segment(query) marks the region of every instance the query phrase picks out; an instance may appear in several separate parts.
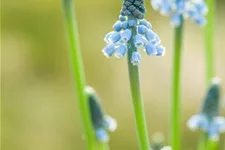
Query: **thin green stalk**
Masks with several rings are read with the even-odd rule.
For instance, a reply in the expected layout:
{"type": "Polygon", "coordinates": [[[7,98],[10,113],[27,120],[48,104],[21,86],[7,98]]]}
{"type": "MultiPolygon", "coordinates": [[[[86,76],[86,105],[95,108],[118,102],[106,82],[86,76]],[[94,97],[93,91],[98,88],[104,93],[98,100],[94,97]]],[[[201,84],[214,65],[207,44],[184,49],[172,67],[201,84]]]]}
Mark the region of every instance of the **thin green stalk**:
{"type": "Polygon", "coordinates": [[[134,35],[136,35],[136,28],[133,28],[132,31],[132,37],[129,41],[128,46],[129,44],[128,51],[128,55],[127,59],[129,74],[130,85],[132,98],[133,109],[135,120],[136,128],[136,132],[137,132],[140,150],[150,150],[147,127],[145,117],[143,101],[142,99],[140,86],[139,75],[139,71],[137,66],[133,66],[131,62],[132,53],[137,50],[134,45],[133,41],[134,39],[134,35]]]}
{"type": "Polygon", "coordinates": [[[219,150],[219,141],[208,140],[207,150],[219,150]]]}
{"type": "Polygon", "coordinates": [[[199,141],[198,145],[199,143],[198,147],[198,150],[206,150],[207,149],[208,141],[208,137],[207,133],[202,132],[200,137],[199,141]]]}
{"type": "Polygon", "coordinates": [[[107,149],[107,145],[98,142],[95,136],[91,120],[89,106],[87,98],[87,96],[84,91],[85,85],[85,78],[80,49],[78,34],[76,20],[75,11],[73,0],[63,0],[63,7],[68,35],[69,44],[70,52],[70,57],[72,66],[74,81],[75,79],[75,84],[78,102],[78,106],[80,110],[81,120],[82,118],[82,124],[84,132],[84,138],[86,142],[86,146],[88,150],[103,150],[107,149]]]}
{"type": "Polygon", "coordinates": [[[207,5],[209,10],[207,16],[206,15],[207,23],[205,27],[205,64],[206,62],[205,66],[206,72],[205,70],[206,77],[206,81],[207,87],[214,75],[214,64],[213,45],[214,41],[213,40],[214,26],[214,22],[215,4],[215,0],[207,0],[207,5]]]}
{"type": "Polygon", "coordinates": [[[171,111],[171,124],[170,129],[171,127],[170,133],[171,131],[170,143],[172,147],[173,150],[180,150],[180,126],[181,121],[180,116],[181,112],[180,111],[180,105],[181,101],[180,98],[181,88],[180,84],[181,72],[181,67],[182,49],[182,41],[183,23],[183,18],[181,15],[181,25],[175,29],[174,49],[173,60],[172,80],[172,92],[171,111]]]}

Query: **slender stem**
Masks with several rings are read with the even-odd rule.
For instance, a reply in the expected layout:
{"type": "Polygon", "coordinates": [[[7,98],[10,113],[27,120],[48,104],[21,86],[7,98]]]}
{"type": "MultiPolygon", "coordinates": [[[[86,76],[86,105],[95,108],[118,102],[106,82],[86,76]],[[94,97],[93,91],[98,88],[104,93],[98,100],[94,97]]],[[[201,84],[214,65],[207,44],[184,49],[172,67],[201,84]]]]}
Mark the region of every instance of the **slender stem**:
{"type": "Polygon", "coordinates": [[[95,136],[91,120],[90,113],[89,105],[88,103],[87,96],[84,91],[85,84],[85,78],[80,49],[78,34],[76,20],[75,11],[73,0],[63,0],[63,8],[65,16],[65,20],[68,34],[69,45],[70,49],[70,57],[72,66],[74,81],[75,79],[75,84],[77,95],[78,100],[78,104],[80,111],[84,133],[84,137],[86,142],[86,146],[88,150],[99,150],[99,149],[103,150],[107,149],[107,145],[98,142],[95,136]]]}
{"type": "Polygon", "coordinates": [[[206,150],[207,148],[208,141],[208,137],[207,133],[203,132],[202,131],[200,138],[198,148],[198,150],[206,150]]]}
{"type": "Polygon", "coordinates": [[[208,22],[207,23],[205,27],[205,64],[206,62],[205,66],[206,82],[207,88],[209,84],[214,75],[214,64],[213,46],[214,40],[213,42],[214,25],[214,6],[215,0],[207,0],[207,5],[209,10],[207,15],[206,18],[208,22]]]}
{"type": "Polygon", "coordinates": [[[208,141],[207,150],[219,150],[219,142],[218,141],[214,141],[209,139],[208,141]]]}
{"type": "Polygon", "coordinates": [[[150,150],[150,146],[149,144],[147,127],[145,118],[143,102],[141,94],[140,84],[139,77],[139,73],[138,68],[137,66],[133,66],[131,62],[132,53],[137,50],[134,45],[133,41],[134,37],[137,33],[136,32],[136,28],[133,28],[132,31],[132,37],[129,42],[128,45],[129,45],[128,50],[128,55],[127,59],[129,74],[130,84],[132,99],[133,109],[135,120],[136,127],[136,131],[138,136],[140,150],[150,150]]]}
{"type": "Polygon", "coordinates": [[[183,22],[183,18],[181,15],[181,25],[175,29],[174,52],[173,57],[172,84],[172,99],[171,104],[172,102],[171,109],[171,132],[170,143],[172,147],[173,150],[180,150],[180,113],[181,115],[180,108],[180,95],[181,89],[180,84],[181,70],[181,66],[182,48],[182,38],[183,22]]]}

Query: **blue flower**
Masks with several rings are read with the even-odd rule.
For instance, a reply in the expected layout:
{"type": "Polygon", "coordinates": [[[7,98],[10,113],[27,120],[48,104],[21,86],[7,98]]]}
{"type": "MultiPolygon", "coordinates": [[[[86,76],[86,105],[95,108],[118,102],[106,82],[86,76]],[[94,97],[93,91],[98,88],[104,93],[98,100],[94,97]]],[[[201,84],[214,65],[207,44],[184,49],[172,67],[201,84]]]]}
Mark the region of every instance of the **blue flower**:
{"type": "Polygon", "coordinates": [[[101,142],[108,142],[109,140],[109,138],[108,131],[113,132],[117,127],[117,125],[116,120],[109,116],[105,114],[102,108],[98,97],[96,94],[96,93],[93,88],[89,87],[86,87],[85,90],[84,90],[88,97],[88,99],[90,110],[91,118],[93,126],[95,130],[95,132],[97,139],[101,142]]]}
{"type": "Polygon", "coordinates": [[[161,41],[158,35],[152,30],[152,26],[144,17],[145,8],[144,7],[144,0],[124,0],[123,5],[119,18],[113,26],[114,31],[109,32],[105,37],[104,40],[107,44],[103,49],[102,51],[106,57],[109,57],[114,56],[120,59],[124,57],[131,47],[136,48],[136,52],[133,52],[132,57],[130,61],[135,66],[139,64],[141,60],[141,53],[145,51],[147,55],[152,56],[162,56],[164,53],[165,48],[161,49],[163,48],[159,45],[161,41]]]}
{"type": "Polygon", "coordinates": [[[131,63],[135,66],[136,66],[140,63],[141,59],[141,56],[139,52],[133,52],[131,59],[131,63]]]}
{"type": "Polygon", "coordinates": [[[96,130],[96,136],[99,141],[105,143],[109,141],[109,136],[107,132],[104,128],[99,128],[97,129],[96,130]]]}
{"type": "Polygon", "coordinates": [[[208,134],[209,138],[212,140],[218,140],[219,138],[219,133],[225,132],[225,118],[220,116],[218,116],[219,112],[219,108],[220,90],[220,83],[217,77],[212,80],[212,84],[209,89],[205,98],[202,109],[200,113],[192,116],[187,123],[187,125],[191,130],[195,130],[200,129],[204,132],[208,134]]]}
{"type": "Polygon", "coordinates": [[[197,24],[201,25],[199,26],[204,26],[206,23],[207,22],[205,17],[208,11],[208,9],[206,3],[205,4],[204,0],[151,0],[151,4],[154,10],[159,11],[161,15],[165,15],[167,16],[171,14],[172,14],[171,20],[171,24],[175,27],[178,27],[181,23],[181,17],[188,18],[197,24]]]}
{"type": "Polygon", "coordinates": [[[115,53],[115,57],[120,58],[120,59],[124,57],[127,51],[127,46],[124,44],[119,45],[117,48],[116,46],[115,53]]]}

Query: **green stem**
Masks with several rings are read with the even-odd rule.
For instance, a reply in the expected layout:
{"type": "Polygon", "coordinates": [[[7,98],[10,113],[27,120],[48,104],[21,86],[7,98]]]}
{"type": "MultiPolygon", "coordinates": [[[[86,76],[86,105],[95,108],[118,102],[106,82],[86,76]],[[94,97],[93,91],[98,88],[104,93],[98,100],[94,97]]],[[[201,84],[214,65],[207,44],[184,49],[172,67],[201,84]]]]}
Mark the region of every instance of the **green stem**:
{"type": "Polygon", "coordinates": [[[198,148],[198,150],[206,150],[207,148],[208,141],[208,137],[207,133],[202,132],[200,138],[198,148]]]}
{"type": "Polygon", "coordinates": [[[131,62],[132,53],[136,51],[138,51],[137,50],[134,45],[133,41],[134,37],[137,33],[136,32],[136,28],[132,28],[132,37],[129,41],[128,45],[129,45],[128,51],[128,55],[127,59],[129,74],[130,85],[132,98],[133,109],[135,120],[136,128],[136,132],[137,132],[140,150],[150,150],[150,146],[149,144],[147,127],[145,118],[143,102],[141,94],[140,84],[139,77],[139,73],[138,68],[137,66],[133,66],[131,62]]]}
{"type": "Polygon", "coordinates": [[[183,17],[181,17],[181,25],[175,29],[174,50],[173,59],[172,86],[172,99],[171,104],[172,102],[171,109],[171,132],[170,143],[172,147],[173,150],[180,150],[180,122],[180,113],[181,115],[180,108],[180,93],[181,89],[180,84],[181,70],[181,66],[182,48],[182,39],[183,21],[183,17]]]}
{"type": "Polygon", "coordinates": [[[207,16],[206,15],[207,23],[205,27],[205,60],[206,78],[206,82],[207,88],[209,84],[214,75],[214,67],[213,50],[213,46],[214,40],[213,42],[214,25],[214,14],[215,12],[214,7],[215,0],[207,0],[207,5],[209,10],[207,16]]]}
{"type": "Polygon", "coordinates": [[[207,150],[219,150],[219,141],[214,141],[209,139],[208,141],[207,150]]]}
{"type": "Polygon", "coordinates": [[[70,49],[70,57],[72,66],[74,81],[75,79],[75,84],[78,102],[78,104],[80,111],[84,133],[84,138],[86,142],[86,146],[88,150],[99,150],[99,149],[103,150],[107,149],[107,145],[104,144],[97,141],[92,124],[90,114],[89,106],[87,98],[87,96],[84,91],[85,85],[85,78],[83,66],[82,62],[82,58],[80,50],[79,40],[78,36],[78,32],[75,15],[75,11],[73,0],[63,0],[63,8],[65,16],[65,20],[68,34],[69,45],[70,49]]]}

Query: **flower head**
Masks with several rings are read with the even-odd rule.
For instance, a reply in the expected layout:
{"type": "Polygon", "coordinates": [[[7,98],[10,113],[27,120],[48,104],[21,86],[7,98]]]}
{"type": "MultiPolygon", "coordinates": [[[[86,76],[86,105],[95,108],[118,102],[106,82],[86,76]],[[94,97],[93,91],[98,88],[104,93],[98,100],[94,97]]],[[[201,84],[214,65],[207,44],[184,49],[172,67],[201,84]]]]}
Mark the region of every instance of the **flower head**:
{"type": "Polygon", "coordinates": [[[197,24],[204,26],[206,23],[207,22],[205,16],[207,14],[208,10],[206,3],[205,4],[204,0],[151,0],[151,4],[153,8],[154,9],[160,12],[161,15],[168,16],[171,14],[172,14],[171,20],[171,24],[175,27],[181,26],[180,25],[182,16],[186,18],[188,18],[197,24]]]}
{"type": "Polygon", "coordinates": [[[152,25],[146,20],[144,18],[145,9],[144,4],[144,0],[124,0],[122,9],[121,10],[119,18],[115,23],[113,26],[114,31],[110,32],[105,36],[104,40],[107,44],[103,49],[102,51],[106,57],[110,57],[114,55],[115,57],[119,59],[123,58],[130,49],[131,48],[135,48],[136,50],[132,55],[131,60],[130,60],[133,65],[136,66],[140,63],[141,59],[141,52],[146,52],[147,55],[152,56],[160,56],[164,55],[165,51],[165,48],[159,44],[161,41],[159,37],[152,29],[152,25]]]}
{"type": "Polygon", "coordinates": [[[225,132],[225,118],[217,115],[219,115],[219,109],[220,89],[220,83],[217,77],[212,80],[212,83],[206,95],[202,108],[200,113],[192,116],[189,120],[187,124],[188,127],[192,130],[200,129],[207,133],[211,140],[218,140],[219,136],[219,133],[225,132]]]}
{"type": "Polygon", "coordinates": [[[88,99],[90,110],[93,127],[94,127],[97,139],[101,142],[108,142],[109,140],[109,138],[108,131],[112,132],[116,130],[117,126],[116,120],[110,116],[109,116],[104,113],[99,101],[99,99],[96,94],[94,90],[90,87],[86,87],[85,89],[85,93],[88,95],[88,99]]]}

